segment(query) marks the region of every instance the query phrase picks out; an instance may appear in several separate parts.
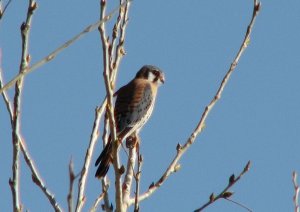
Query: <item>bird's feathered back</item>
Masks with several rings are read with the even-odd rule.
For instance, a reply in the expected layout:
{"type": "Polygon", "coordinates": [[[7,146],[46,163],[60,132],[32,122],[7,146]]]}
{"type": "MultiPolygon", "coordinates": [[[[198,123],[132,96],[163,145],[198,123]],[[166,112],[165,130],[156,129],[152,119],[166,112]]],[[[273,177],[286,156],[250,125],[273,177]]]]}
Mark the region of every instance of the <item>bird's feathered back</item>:
{"type": "MultiPolygon", "coordinates": [[[[164,75],[156,66],[147,65],[142,67],[136,75],[135,78],[126,85],[122,87],[115,93],[116,99],[114,113],[116,124],[116,128],[117,136],[120,141],[124,140],[126,137],[138,132],[142,126],[146,123],[152,113],[156,97],[157,91],[158,86],[162,83],[164,83],[164,75]]],[[[109,140],[107,144],[98,158],[95,164],[96,166],[100,163],[96,173],[96,177],[100,178],[106,175],[110,164],[112,160],[112,141],[109,140]]]]}

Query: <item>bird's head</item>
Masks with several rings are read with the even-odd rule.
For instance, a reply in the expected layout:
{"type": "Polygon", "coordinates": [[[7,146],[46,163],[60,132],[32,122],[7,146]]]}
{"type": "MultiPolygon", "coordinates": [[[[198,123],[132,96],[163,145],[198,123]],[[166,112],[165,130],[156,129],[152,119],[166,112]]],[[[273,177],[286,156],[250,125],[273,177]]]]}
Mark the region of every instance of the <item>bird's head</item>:
{"type": "Polygon", "coordinates": [[[135,78],[138,79],[145,79],[151,82],[152,83],[159,85],[163,84],[165,82],[165,78],[163,73],[158,67],[150,65],[144,65],[137,73],[135,78]]]}

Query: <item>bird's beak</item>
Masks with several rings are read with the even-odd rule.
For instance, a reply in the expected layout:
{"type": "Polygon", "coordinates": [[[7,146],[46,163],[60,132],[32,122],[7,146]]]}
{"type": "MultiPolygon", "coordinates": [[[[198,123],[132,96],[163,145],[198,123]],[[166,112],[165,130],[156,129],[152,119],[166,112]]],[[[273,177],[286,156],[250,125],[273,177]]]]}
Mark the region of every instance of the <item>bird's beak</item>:
{"type": "Polygon", "coordinates": [[[163,73],[160,75],[160,80],[164,85],[165,81],[165,77],[163,73]]]}

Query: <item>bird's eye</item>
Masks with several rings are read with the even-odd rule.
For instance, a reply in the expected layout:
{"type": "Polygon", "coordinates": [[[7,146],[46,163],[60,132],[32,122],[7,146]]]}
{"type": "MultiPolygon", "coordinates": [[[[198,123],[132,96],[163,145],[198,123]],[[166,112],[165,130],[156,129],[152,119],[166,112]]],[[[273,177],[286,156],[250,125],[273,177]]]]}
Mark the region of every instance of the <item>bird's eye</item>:
{"type": "Polygon", "coordinates": [[[156,70],[153,70],[153,74],[156,76],[160,75],[158,74],[160,73],[156,70]]]}

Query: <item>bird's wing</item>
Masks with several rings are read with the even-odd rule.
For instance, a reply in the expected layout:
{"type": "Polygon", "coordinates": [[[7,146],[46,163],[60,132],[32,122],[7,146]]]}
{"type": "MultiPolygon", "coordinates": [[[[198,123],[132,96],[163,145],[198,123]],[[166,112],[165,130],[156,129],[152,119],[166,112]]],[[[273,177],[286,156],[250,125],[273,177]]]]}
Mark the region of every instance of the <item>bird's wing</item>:
{"type": "Polygon", "coordinates": [[[117,91],[117,97],[115,105],[115,117],[116,121],[117,133],[124,135],[129,132],[133,133],[132,132],[140,128],[146,122],[145,118],[149,110],[152,106],[154,100],[151,85],[147,81],[143,80],[139,80],[135,79],[128,84],[124,86],[117,91]]]}

